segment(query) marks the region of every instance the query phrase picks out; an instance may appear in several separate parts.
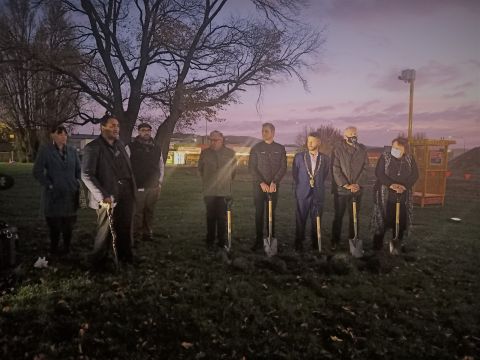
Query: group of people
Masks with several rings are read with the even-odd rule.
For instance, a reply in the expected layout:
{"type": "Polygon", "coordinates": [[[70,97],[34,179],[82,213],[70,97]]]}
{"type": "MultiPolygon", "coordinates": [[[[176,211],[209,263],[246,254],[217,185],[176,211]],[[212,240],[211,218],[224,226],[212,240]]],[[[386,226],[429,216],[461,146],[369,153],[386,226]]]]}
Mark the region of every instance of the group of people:
{"type": "MultiPolygon", "coordinates": [[[[334,218],[332,226],[331,251],[335,251],[340,242],[343,219],[346,209],[349,208],[349,237],[354,238],[354,218],[352,202],[355,201],[357,216],[360,209],[361,199],[365,192],[369,162],[366,147],[358,142],[358,136],[356,127],[347,127],[344,132],[344,139],[334,147],[330,157],[320,151],[321,141],[319,132],[309,133],[306,140],[306,150],[296,154],[293,161],[292,172],[296,203],[295,250],[299,252],[304,251],[305,232],[308,218],[310,218],[312,249],[318,250],[316,219],[322,216],[325,200],[325,180],[332,174],[332,189],[334,200],[334,218]]],[[[381,250],[383,246],[383,239],[387,229],[393,229],[393,235],[401,241],[406,230],[412,219],[412,188],[418,178],[418,171],[414,158],[409,153],[408,141],[400,136],[392,141],[391,151],[383,153],[378,162],[375,172],[377,180],[374,186],[374,209],[371,222],[374,235],[374,250],[381,250]],[[396,202],[400,203],[399,226],[398,237],[395,231],[396,202]]],[[[203,190],[207,213],[207,247],[224,246],[226,233],[226,207],[232,196],[232,184],[235,174],[235,153],[224,145],[224,137],[218,130],[210,133],[210,147],[202,151],[199,162],[199,171],[203,181],[203,190]]],[[[264,123],[262,127],[262,141],[252,147],[249,158],[249,168],[252,178],[255,215],[256,235],[252,250],[255,251],[263,248],[264,231],[267,226],[267,203],[270,198],[272,202],[272,232],[271,236],[275,237],[275,213],[281,181],[287,171],[287,160],[285,147],[274,141],[275,127],[270,123],[264,123]]]]}
{"type": "Polygon", "coordinates": [[[67,129],[61,125],[51,130],[52,142],[40,148],[33,169],[33,174],[43,187],[43,196],[42,207],[49,230],[50,242],[50,253],[55,254],[69,253],[73,227],[76,221],[81,183],[88,189],[88,206],[97,211],[97,231],[90,259],[94,267],[102,267],[105,263],[112,240],[112,231],[115,235],[115,243],[119,261],[127,264],[133,262],[133,248],[135,240],[149,241],[153,239],[154,208],[159,196],[164,174],[164,163],[160,145],[156,145],[151,135],[152,127],[145,122],[138,126],[138,136],[126,146],[119,140],[120,127],[117,117],[107,114],[100,121],[101,134],[85,146],[81,163],[75,149],[67,145],[67,129]],[[62,238],[64,246],[58,247],[62,238]]]}
{"type": "MultiPolygon", "coordinates": [[[[152,127],[145,122],[137,126],[138,136],[125,146],[119,139],[120,128],[118,118],[107,113],[100,121],[101,134],[85,146],[82,162],[75,149],[67,145],[67,129],[60,125],[51,130],[51,142],[40,149],[33,168],[33,174],[43,187],[42,207],[49,230],[51,254],[68,253],[79,204],[79,194],[82,181],[88,191],[88,206],[97,211],[97,229],[91,259],[94,266],[104,265],[114,235],[119,262],[132,263],[134,240],[152,240],[155,203],[159,197],[164,175],[164,160],[160,146],[152,139],[152,127]],[[60,249],[61,238],[64,244],[60,249]]],[[[354,236],[352,202],[356,201],[358,213],[367,182],[368,159],[366,147],[358,142],[358,136],[356,127],[348,127],[344,132],[344,140],[335,146],[330,156],[320,152],[321,138],[315,131],[307,135],[306,150],[295,154],[292,171],[296,204],[295,250],[302,252],[307,222],[310,218],[312,249],[318,249],[316,219],[322,216],[325,200],[325,182],[331,173],[334,202],[334,218],[332,226],[331,251],[335,251],[340,242],[343,218],[347,207],[349,211],[349,237],[354,236]]],[[[374,187],[374,208],[371,222],[376,250],[382,250],[384,233],[391,227],[395,233],[396,202],[400,203],[400,224],[398,237],[400,241],[412,218],[412,188],[418,177],[418,170],[413,157],[409,154],[407,140],[399,137],[393,140],[391,150],[382,154],[375,170],[377,180],[374,187]]],[[[206,246],[211,249],[225,247],[227,227],[227,207],[232,198],[232,184],[236,171],[236,158],[233,150],[225,146],[223,133],[215,130],[209,136],[210,145],[200,153],[198,168],[203,184],[203,195],[206,208],[206,246]]],[[[262,249],[268,211],[267,202],[272,201],[272,218],[271,236],[275,236],[275,214],[281,182],[287,170],[286,147],[274,141],[275,126],[266,122],[262,127],[262,141],[252,147],[248,165],[252,178],[256,233],[252,251],[262,249]]]]}

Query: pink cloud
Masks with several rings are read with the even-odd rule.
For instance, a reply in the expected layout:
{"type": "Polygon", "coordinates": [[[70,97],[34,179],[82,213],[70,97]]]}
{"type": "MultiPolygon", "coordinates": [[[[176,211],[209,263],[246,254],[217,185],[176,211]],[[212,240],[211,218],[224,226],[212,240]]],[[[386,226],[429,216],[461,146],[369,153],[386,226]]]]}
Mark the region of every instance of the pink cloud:
{"type": "Polygon", "coordinates": [[[322,112],[326,111],[333,110],[336,108],[332,106],[317,106],[319,107],[309,108],[308,111],[313,112],[322,112]]]}
{"type": "Polygon", "coordinates": [[[374,18],[392,16],[399,18],[403,16],[420,15],[430,15],[435,12],[442,9],[455,7],[464,8],[476,12],[480,11],[480,2],[473,0],[458,0],[454,1],[446,0],[405,0],[401,1],[389,0],[344,0],[340,1],[320,1],[313,6],[324,15],[325,13],[333,18],[355,22],[367,22],[374,18]]]}
{"type": "Polygon", "coordinates": [[[388,113],[397,113],[401,111],[405,111],[407,109],[408,105],[409,104],[403,103],[397,103],[389,106],[384,109],[383,112],[388,113]]]}
{"type": "Polygon", "coordinates": [[[456,98],[463,97],[465,96],[465,92],[463,91],[459,91],[454,93],[448,94],[446,94],[442,97],[448,99],[452,98],[456,98]]]}
{"type": "Polygon", "coordinates": [[[452,88],[455,90],[463,90],[468,89],[476,85],[473,82],[469,81],[458,85],[452,88]]]}
{"type": "Polygon", "coordinates": [[[381,102],[378,100],[372,100],[367,102],[366,102],[361,105],[354,108],[353,111],[354,112],[356,113],[361,112],[365,112],[369,110],[372,106],[381,102]]]}
{"type": "MultiPolygon", "coordinates": [[[[280,143],[293,143],[296,135],[301,132],[304,127],[317,127],[321,125],[332,125],[341,130],[350,125],[358,126],[361,142],[368,145],[376,146],[387,145],[389,141],[400,133],[407,131],[408,121],[407,111],[399,112],[400,104],[394,104],[383,111],[365,114],[349,114],[335,117],[321,116],[298,118],[269,119],[276,127],[277,138],[280,143]]],[[[438,111],[427,111],[415,113],[413,119],[414,132],[425,132],[428,137],[435,138],[445,137],[464,138],[468,146],[475,146],[479,144],[475,130],[480,127],[480,104],[455,107],[438,111]]],[[[222,124],[222,130],[227,135],[247,135],[259,137],[261,124],[265,119],[256,121],[230,122],[222,124]]]]}

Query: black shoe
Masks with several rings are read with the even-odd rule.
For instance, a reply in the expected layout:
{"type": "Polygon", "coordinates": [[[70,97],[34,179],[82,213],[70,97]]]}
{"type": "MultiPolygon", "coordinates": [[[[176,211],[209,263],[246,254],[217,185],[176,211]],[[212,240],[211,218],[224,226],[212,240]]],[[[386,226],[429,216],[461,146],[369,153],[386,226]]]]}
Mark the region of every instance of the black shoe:
{"type": "Polygon", "coordinates": [[[335,243],[331,243],[331,251],[334,252],[335,252],[337,248],[337,244],[335,243]]]}

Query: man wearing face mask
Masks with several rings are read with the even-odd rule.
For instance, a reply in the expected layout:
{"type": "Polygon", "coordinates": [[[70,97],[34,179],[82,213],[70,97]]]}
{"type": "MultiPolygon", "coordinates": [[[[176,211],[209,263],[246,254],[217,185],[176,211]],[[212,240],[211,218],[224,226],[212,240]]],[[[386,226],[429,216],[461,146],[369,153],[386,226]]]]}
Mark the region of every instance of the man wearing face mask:
{"type": "Polygon", "coordinates": [[[377,179],[374,189],[374,206],[371,226],[374,236],[374,250],[381,250],[383,247],[383,240],[386,230],[390,228],[393,229],[393,237],[396,237],[395,230],[396,203],[398,198],[400,204],[399,229],[398,239],[402,241],[405,231],[412,222],[412,212],[413,208],[412,189],[419,176],[417,166],[413,156],[409,154],[409,147],[408,140],[402,137],[398,137],[392,141],[391,151],[383,153],[377,164],[375,172],[377,179]]]}
{"type": "Polygon", "coordinates": [[[368,159],[366,147],[358,142],[358,133],[356,128],[351,126],[346,128],[344,132],[344,140],[335,147],[332,153],[332,173],[333,177],[332,186],[332,191],[334,195],[334,208],[335,212],[334,219],[332,226],[332,234],[331,247],[333,252],[340,243],[343,218],[347,205],[349,210],[349,237],[354,238],[352,201],[355,197],[357,204],[357,220],[360,207],[361,197],[365,186],[367,182],[367,177],[368,159]]]}

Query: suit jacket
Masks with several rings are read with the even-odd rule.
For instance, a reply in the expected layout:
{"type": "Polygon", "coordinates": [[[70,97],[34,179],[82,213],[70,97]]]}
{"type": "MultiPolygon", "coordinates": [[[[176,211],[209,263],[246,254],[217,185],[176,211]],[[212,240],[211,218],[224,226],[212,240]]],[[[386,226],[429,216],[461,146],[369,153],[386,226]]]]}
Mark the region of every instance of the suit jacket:
{"type": "Polygon", "coordinates": [[[328,156],[322,153],[318,155],[315,168],[318,169],[314,172],[311,167],[311,158],[308,151],[303,151],[295,155],[293,163],[292,172],[295,188],[295,196],[298,201],[304,201],[311,197],[316,203],[323,203],[325,195],[325,187],[324,183],[329,173],[330,165],[330,160],[328,156]],[[314,174],[314,188],[310,188],[310,177],[305,166],[307,166],[311,174],[314,174]]]}
{"type": "Polygon", "coordinates": [[[42,203],[43,215],[50,217],[64,217],[76,215],[78,207],[78,197],[80,174],[80,162],[76,150],[70,146],[65,146],[65,159],[64,161],[54,144],[49,144],[41,147],[36,158],[33,169],[33,177],[43,186],[42,203]]]}
{"type": "Polygon", "coordinates": [[[369,164],[367,150],[365,146],[361,144],[358,144],[354,147],[347,144],[346,141],[343,141],[336,145],[332,153],[332,192],[341,195],[352,195],[351,191],[344,188],[343,185],[356,184],[361,186],[360,193],[367,184],[367,171],[369,164]]]}
{"type": "Polygon", "coordinates": [[[235,152],[231,149],[224,147],[217,151],[209,148],[202,150],[198,164],[198,169],[202,179],[203,185],[203,192],[204,196],[232,196],[232,182],[235,175],[236,163],[235,152]]]}
{"type": "MultiPolygon", "coordinates": [[[[119,188],[117,171],[114,165],[113,155],[107,143],[101,135],[85,146],[83,155],[81,176],[83,181],[89,192],[89,207],[95,209],[99,209],[99,202],[108,197],[112,196],[118,199],[119,188]]],[[[123,144],[118,140],[115,144],[115,150],[120,152],[118,156],[123,156],[128,165],[131,180],[132,196],[134,196],[136,191],[136,187],[130,161],[123,144]]]]}

